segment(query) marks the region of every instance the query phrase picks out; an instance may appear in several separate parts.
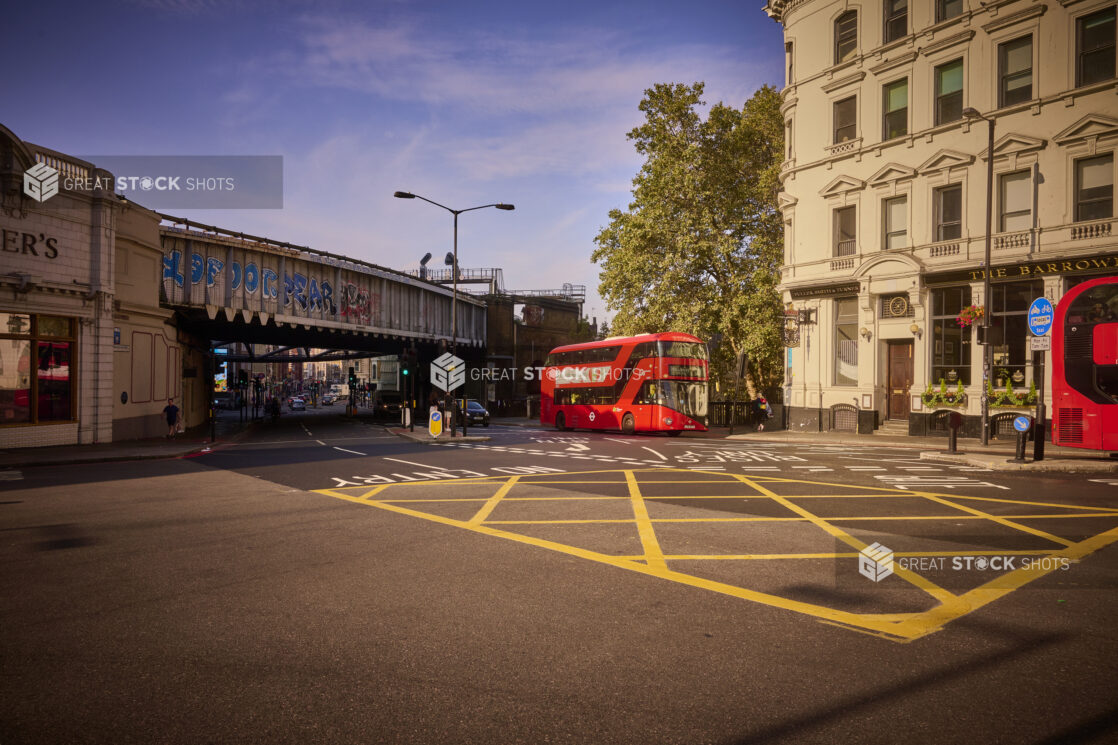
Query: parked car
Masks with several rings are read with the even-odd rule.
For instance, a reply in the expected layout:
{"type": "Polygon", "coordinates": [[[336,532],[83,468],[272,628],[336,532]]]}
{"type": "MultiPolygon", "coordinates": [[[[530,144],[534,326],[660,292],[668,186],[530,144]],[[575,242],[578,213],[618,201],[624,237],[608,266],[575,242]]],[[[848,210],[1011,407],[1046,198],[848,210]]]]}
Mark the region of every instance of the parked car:
{"type": "Polygon", "coordinates": [[[467,400],[465,415],[468,425],[480,425],[488,428],[490,421],[489,411],[476,400],[467,400]]]}
{"type": "Polygon", "coordinates": [[[306,407],[304,399],[300,397],[292,397],[289,402],[289,406],[292,411],[305,411],[306,407]]]}

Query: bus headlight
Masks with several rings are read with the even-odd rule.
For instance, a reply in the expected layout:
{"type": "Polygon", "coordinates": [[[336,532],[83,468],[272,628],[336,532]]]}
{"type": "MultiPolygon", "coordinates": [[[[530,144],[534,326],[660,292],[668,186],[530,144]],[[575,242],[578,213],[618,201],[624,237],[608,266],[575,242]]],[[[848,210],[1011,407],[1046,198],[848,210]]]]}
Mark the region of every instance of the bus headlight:
{"type": "Polygon", "coordinates": [[[670,426],[674,423],[673,422],[672,418],[668,417],[670,418],[666,418],[663,420],[666,425],[670,426]]]}

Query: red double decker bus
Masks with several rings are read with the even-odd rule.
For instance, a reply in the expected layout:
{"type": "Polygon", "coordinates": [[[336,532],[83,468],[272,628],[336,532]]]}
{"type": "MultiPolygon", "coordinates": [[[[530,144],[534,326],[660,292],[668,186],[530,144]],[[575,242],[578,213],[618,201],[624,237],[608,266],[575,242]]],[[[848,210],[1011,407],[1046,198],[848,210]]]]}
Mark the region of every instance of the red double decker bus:
{"type": "Polygon", "coordinates": [[[558,347],[548,355],[541,381],[541,423],[563,430],[575,428],[620,430],[628,434],[636,432],[665,432],[675,436],[684,431],[706,431],[708,398],[708,356],[706,346],[700,339],[687,334],[670,332],[627,337],[558,347]]]}
{"type": "Polygon", "coordinates": [[[1118,451],[1118,277],[1110,276],[1085,282],[1070,289],[1055,307],[1052,348],[1053,443],[1061,446],[1118,451]]]}

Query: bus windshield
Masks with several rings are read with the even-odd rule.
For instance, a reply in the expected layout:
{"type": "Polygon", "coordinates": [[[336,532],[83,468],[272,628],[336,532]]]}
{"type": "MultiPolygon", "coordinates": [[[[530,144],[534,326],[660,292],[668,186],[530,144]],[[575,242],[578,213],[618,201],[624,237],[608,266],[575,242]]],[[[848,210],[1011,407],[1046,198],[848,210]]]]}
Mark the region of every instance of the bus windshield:
{"type": "Polygon", "coordinates": [[[705,360],[707,359],[706,347],[703,343],[676,341],[666,341],[662,340],[658,342],[658,356],[662,357],[681,358],[695,358],[705,360]]]}
{"type": "Polygon", "coordinates": [[[1089,324],[1118,321],[1118,284],[1104,284],[1090,288],[1073,301],[1068,309],[1066,319],[1067,325],[1082,324],[1089,324]]]}

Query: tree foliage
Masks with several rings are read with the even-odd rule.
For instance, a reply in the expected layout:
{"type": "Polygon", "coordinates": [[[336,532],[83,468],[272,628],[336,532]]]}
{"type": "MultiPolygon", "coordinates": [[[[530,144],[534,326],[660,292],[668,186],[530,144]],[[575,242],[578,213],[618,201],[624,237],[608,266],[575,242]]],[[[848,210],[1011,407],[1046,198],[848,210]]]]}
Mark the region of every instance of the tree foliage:
{"type": "Polygon", "coordinates": [[[778,91],[768,85],[759,90],[739,109],[717,103],[704,120],[701,115],[703,83],[659,84],[648,90],[639,107],[647,119],[627,135],[645,161],[633,182],[633,198],[627,211],[611,210],[609,224],[598,233],[593,260],[600,265],[600,293],[614,314],[611,332],[624,335],[655,331],[683,331],[707,340],[721,339],[712,359],[712,378],[721,381],[723,393],[733,392],[736,379],[735,355],[743,353],[751,360],[745,386],[751,396],[778,383],[782,374],[781,307],[777,287],[782,256],[783,228],[777,204],[778,176],[783,154],[783,122],[778,91]]]}

